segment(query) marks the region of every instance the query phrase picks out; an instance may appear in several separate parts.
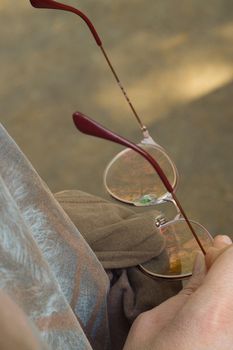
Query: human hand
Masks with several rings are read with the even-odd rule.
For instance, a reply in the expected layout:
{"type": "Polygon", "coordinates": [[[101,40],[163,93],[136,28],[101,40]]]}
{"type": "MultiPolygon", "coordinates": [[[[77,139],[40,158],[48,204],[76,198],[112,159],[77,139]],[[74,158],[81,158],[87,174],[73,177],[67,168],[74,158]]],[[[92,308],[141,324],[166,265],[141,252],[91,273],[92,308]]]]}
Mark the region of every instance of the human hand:
{"type": "Polygon", "coordinates": [[[179,294],[169,299],[157,307],[140,315],[135,321],[128,336],[124,350],[173,350],[176,348],[180,350],[233,350],[233,247],[231,240],[226,236],[217,236],[214,240],[214,246],[208,250],[205,259],[202,254],[198,254],[194,267],[193,276],[188,283],[179,294]]]}
{"type": "Polygon", "coordinates": [[[47,347],[41,344],[37,335],[23,311],[1,290],[0,291],[0,349],[9,350],[15,349],[16,350],[38,350],[47,349],[47,347]]]}

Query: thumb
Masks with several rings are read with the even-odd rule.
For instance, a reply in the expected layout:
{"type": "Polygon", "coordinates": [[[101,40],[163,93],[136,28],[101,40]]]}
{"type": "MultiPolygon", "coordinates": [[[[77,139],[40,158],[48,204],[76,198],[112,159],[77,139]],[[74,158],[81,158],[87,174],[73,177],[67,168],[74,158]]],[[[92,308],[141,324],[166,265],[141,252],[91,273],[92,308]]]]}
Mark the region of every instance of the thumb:
{"type": "Polygon", "coordinates": [[[141,332],[143,331],[144,336],[149,336],[150,330],[153,326],[153,334],[154,336],[160,332],[168,323],[176,317],[177,313],[181,310],[188,300],[191,294],[195,292],[197,288],[201,285],[206,274],[206,268],[204,255],[200,252],[198,252],[195,261],[193,270],[193,274],[189,281],[184,287],[177,295],[170,298],[158,306],[151,310],[146,312],[137,319],[135,325],[141,332]]]}
{"type": "Polygon", "coordinates": [[[213,247],[209,248],[207,251],[205,258],[206,262],[207,270],[211,269],[210,268],[220,255],[221,255],[232,245],[232,241],[230,237],[225,235],[219,235],[214,238],[214,240],[213,247]]]}
{"type": "Polygon", "coordinates": [[[205,258],[202,252],[198,251],[195,258],[194,265],[193,269],[192,276],[188,282],[184,287],[180,293],[188,296],[195,292],[199,286],[203,283],[204,277],[206,276],[207,270],[206,265],[205,258]]]}

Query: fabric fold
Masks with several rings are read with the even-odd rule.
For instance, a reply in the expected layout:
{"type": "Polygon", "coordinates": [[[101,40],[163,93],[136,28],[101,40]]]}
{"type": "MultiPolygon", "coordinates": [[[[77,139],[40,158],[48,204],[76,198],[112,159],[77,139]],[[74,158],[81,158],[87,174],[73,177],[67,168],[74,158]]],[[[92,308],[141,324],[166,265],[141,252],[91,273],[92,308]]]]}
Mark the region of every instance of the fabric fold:
{"type": "Polygon", "coordinates": [[[149,260],[159,255],[164,248],[164,239],[157,229],[154,224],[155,220],[161,213],[155,210],[145,211],[142,213],[136,213],[131,209],[125,207],[98,197],[76,190],[67,190],[55,194],[55,197],[73,222],[78,228],[92,249],[95,253],[105,269],[132,267],[149,260]]]}
{"type": "Polygon", "coordinates": [[[0,124],[0,284],[0,288],[16,303],[20,306],[30,320],[37,328],[41,337],[50,349],[109,350],[109,329],[107,311],[107,293],[109,285],[109,280],[104,270],[94,254],[75,226],[55,199],[53,195],[16,144],[0,124]]]}
{"type": "Polygon", "coordinates": [[[67,190],[55,194],[55,197],[80,231],[97,256],[108,273],[111,287],[108,296],[108,309],[111,339],[112,341],[112,350],[122,350],[131,325],[138,315],[143,312],[155,307],[170,297],[176,294],[182,287],[180,281],[171,281],[160,279],[154,279],[144,274],[137,266],[141,263],[156,257],[162,253],[164,248],[164,240],[154,225],[155,220],[161,213],[155,210],[143,211],[143,213],[135,213],[132,209],[77,190],[67,190]]]}

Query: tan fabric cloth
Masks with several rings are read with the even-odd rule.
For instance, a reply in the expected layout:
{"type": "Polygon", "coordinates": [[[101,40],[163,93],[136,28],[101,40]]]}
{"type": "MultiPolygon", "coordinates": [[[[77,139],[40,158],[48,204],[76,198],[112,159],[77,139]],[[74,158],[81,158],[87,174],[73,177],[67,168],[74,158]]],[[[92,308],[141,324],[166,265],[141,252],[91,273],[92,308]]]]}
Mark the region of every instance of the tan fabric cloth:
{"type": "Polygon", "coordinates": [[[76,190],[70,190],[57,193],[55,197],[80,231],[92,249],[95,253],[105,269],[119,268],[123,268],[137,265],[159,255],[164,247],[164,242],[162,237],[157,231],[154,224],[155,219],[160,213],[154,210],[137,214],[131,209],[118,204],[113,203],[98,197],[76,190]]]}
{"type": "Polygon", "coordinates": [[[55,197],[91,247],[104,267],[107,271],[111,285],[108,298],[108,308],[110,324],[110,331],[112,342],[111,350],[118,350],[122,349],[130,327],[135,318],[142,312],[150,309],[156,306],[179,291],[181,287],[181,282],[158,279],[153,279],[147,276],[138,269],[137,265],[157,256],[163,251],[164,245],[164,241],[157,231],[154,224],[155,219],[160,213],[154,210],[147,211],[140,214],[136,213],[131,209],[126,207],[80,191],[73,190],[57,193],[55,197]]]}

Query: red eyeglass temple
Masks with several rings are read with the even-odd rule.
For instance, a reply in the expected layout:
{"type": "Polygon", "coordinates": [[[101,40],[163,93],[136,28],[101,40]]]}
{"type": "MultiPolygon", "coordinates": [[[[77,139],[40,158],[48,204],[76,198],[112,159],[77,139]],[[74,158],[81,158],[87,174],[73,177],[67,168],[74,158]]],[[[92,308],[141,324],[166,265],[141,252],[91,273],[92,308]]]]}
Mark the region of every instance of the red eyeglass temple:
{"type": "Polygon", "coordinates": [[[132,149],[138,153],[146,159],[152,166],[156,171],[168,192],[171,194],[188,226],[189,227],[199,246],[203,253],[206,254],[205,250],[200,241],[189,220],[177,198],[173,190],[173,188],[166,176],[164,172],[156,160],[152,156],[139,146],[115,133],[107,129],[90,118],[79,112],[73,113],[73,120],[75,125],[79,131],[86,134],[108,140],[119,144],[132,149]]]}
{"type": "Polygon", "coordinates": [[[101,46],[102,44],[101,40],[93,25],[86,15],[84,13],[77,9],[71,6],[56,2],[57,1],[51,0],[30,0],[31,5],[36,8],[43,8],[61,10],[74,13],[75,14],[79,16],[85,21],[94,37],[96,42],[98,46],[101,46]]]}
{"type": "Polygon", "coordinates": [[[128,104],[142,131],[144,132],[148,131],[146,127],[142,122],[134,107],[129,98],[111,62],[106,52],[103,47],[101,40],[97,32],[92,23],[84,13],[77,9],[71,6],[66,5],[53,0],[30,0],[31,5],[36,8],[42,8],[60,10],[71,12],[79,16],[85,21],[94,37],[97,44],[100,48],[111,71],[122,93],[128,104]]]}

